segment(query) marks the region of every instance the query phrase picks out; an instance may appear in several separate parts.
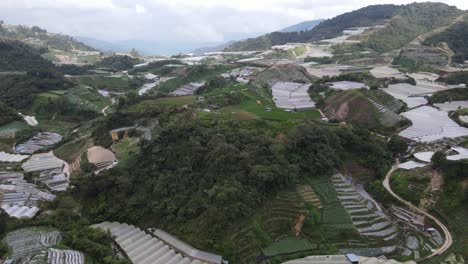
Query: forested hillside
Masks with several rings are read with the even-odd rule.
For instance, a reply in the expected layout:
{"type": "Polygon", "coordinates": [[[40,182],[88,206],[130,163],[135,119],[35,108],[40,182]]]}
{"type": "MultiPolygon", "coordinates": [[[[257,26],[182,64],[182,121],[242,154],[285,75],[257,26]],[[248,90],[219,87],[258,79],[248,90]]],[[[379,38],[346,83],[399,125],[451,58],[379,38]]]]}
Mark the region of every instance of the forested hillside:
{"type": "Polygon", "coordinates": [[[49,33],[44,29],[42,29],[36,26],[31,27],[21,26],[17,26],[7,25],[0,21],[0,38],[15,40],[21,41],[32,45],[46,48],[50,48],[59,50],[69,52],[73,50],[94,50],[93,48],[86,45],[80,42],[69,36],[59,34],[49,33]]]}
{"type": "Polygon", "coordinates": [[[373,138],[361,131],[344,128],[331,129],[309,123],[277,131],[276,124],[265,121],[243,122],[196,120],[187,118],[170,124],[166,124],[156,139],[143,145],[140,154],[134,158],[131,169],[119,167],[96,177],[86,179],[79,184],[79,192],[86,207],[86,213],[95,221],[111,220],[152,226],[159,225],[203,248],[214,248],[220,251],[228,227],[252,215],[267,200],[275,195],[278,191],[293,187],[296,180],[330,174],[340,168],[343,162],[351,160],[370,168],[379,175],[383,174],[391,159],[385,149],[385,143],[373,138]]]}
{"type": "Polygon", "coordinates": [[[401,6],[389,5],[375,5],[362,8],[358,10],[340,15],[334,18],[326,20],[315,27],[311,30],[307,31],[283,33],[281,32],[274,32],[261,37],[234,43],[225,50],[252,50],[265,49],[269,48],[273,45],[281,45],[290,42],[303,42],[316,41],[324,39],[333,38],[339,36],[343,30],[354,27],[374,26],[379,24],[386,20],[391,18],[396,12],[402,8],[401,6]]]}
{"type": "Polygon", "coordinates": [[[279,31],[282,32],[297,32],[311,30],[325,20],[321,19],[318,19],[318,20],[305,21],[288,27],[281,30],[279,31]]]}
{"type": "Polygon", "coordinates": [[[366,45],[376,51],[383,52],[399,48],[406,44],[418,36],[440,27],[448,25],[455,19],[463,13],[463,12],[455,7],[440,3],[415,3],[406,6],[400,10],[384,29],[376,31],[370,35],[366,45]]]}
{"type": "Polygon", "coordinates": [[[98,67],[109,68],[117,70],[125,70],[133,68],[133,65],[140,63],[141,61],[138,59],[127,56],[122,56],[118,55],[114,56],[106,57],[95,65],[98,67]]]}
{"type": "Polygon", "coordinates": [[[41,52],[44,50],[35,49],[19,41],[0,40],[0,71],[21,71],[42,70],[51,68],[53,65],[52,63],[46,60],[41,57],[41,52]]]}
{"type": "MultiPolygon", "coordinates": [[[[274,32],[260,37],[234,43],[225,50],[262,50],[267,49],[274,45],[281,45],[290,42],[306,42],[317,41],[336,37],[341,35],[344,30],[357,27],[369,27],[379,25],[387,25],[386,27],[375,31],[369,37],[365,45],[379,52],[384,52],[393,49],[399,48],[412,40],[418,36],[440,27],[448,25],[464,12],[455,7],[440,3],[413,3],[413,4],[397,6],[395,5],[377,5],[365,7],[355,11],[343,14],[331,19],[325,20],[311,30],[306,31],[285,33],[279,32],[274,32]]],[[[461,46],[459,40],[455,46],[461,46]]],[[[462,30],[463,24],[458,29],[462,30]]]]}
{"type": "Polygon", "coordinates": [[[464,21],[455,24],[444,32],[435,35],[428,38],[424,43],[426,45],[436,45],[442,42],[448,43],[449,48],[455,52],[455,56],[452,58],[454,62],[462,63],[466,60],[468,60],[468,21],[464,21]]]}

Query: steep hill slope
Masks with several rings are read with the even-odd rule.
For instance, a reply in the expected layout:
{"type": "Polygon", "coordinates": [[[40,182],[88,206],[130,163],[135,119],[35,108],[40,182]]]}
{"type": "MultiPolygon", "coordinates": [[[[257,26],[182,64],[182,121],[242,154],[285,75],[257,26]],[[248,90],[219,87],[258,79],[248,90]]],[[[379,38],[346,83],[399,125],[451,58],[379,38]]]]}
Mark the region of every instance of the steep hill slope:
{"type": "Polygon", "coordinates": [[[451,22],[464,13],[455,7],[440,3],[416,3],[404,6],[389,22],[385,27],[372,33],[371,33],[365,45],[379,52],[383,52],[400,48],[417,37],[440,27],[446,26],[452,23],[451,22]]]}
{"type": "Polygon", "coordinates": [[[426,45],[437,45],[440,43],[447,43],[450,49],[455,52],[455,56],[452,58],[454,62],[462,63],[466,60],[468,60],[468,21],[461,21],[456,23],[445,31],[430,37],[423,43],[426,45]]]}
{"type": "Polygon", "coordinates": [[[262,36],[233,44],[225,50],[262,50],[267,49],[274,45],[280,45],[290,42],[309,42],[338,37],[347,29],[359,27],[370,27],[380,25],[384,26],[373,30],[365,34],[365,39],[362,39],[364,45],[379,52],[383,52],[400,48],[417,37],[440,27],[449,25],[458,17],[464,13],[455,7],[440,3],[414,3],[406,5],[375,5],[362,8],[358,10],[343,14],[331,19],[326,20],[310,30],[301,32],[275,32],[262,36]]]}
{"type": "Polygon", "coordinates": [[[362,90],[353,90],[351,91],[344,91],[336,93],[327,99],[324,104],[323,110],[327,117],[339,121],[345,121],[363,125],[370,128],[385,127],[392,127],[397,126],[401,119],[397,113],[404,106],[398,101],[381,91],[377,90],[366,91],[362,90]]]}
{"type": "Polygon", "coordinates": [[[305,21],[288,27],[281,30],[279,31],[282,32],[294,32],[307,31],[312,29],[325,20],[323,19],[319,19],[317,20],[305,21]]]}
{"type": "Polygon", "coordinates": [[[42,70],[50,68],[54,65],[46,60],[41,57],[41,50],[35,49],[30,46],[18,41],[0,40],[0,71],[21,71],[42,70]]]}
{"type": "Polygon", "coordinates": [[[358,10],[343,14],[331,19],[326,20],[310,30],[302,32],[290,32],[286,33],[280,32],[275,32],[256,38],[249,39],[245,41],[237,42],[228,47],[226,50],[248,50],[267,49],[274,45],[281,45],[290,42],[303,42],[314,41],[337,37],[346,29],[353,27],[358,27],[378,25],[387,19],[390,19],[396,12],[402,8],[401,6],[389,5],[373,5],[358,10]]]}
{"type": "Polygon", "coordinates": [[[8,39],[12,40],[16,40],[35,46],[54,49],[67,52],[70,52],[74,50],[80,50],[84,51],[95,50],[95,49],[80,42],[69,36],[60,34],[50,33],[46,30],[35,26],[31,27],[10,25],[4,24],[0,24],[0,38],[8,39]]]}

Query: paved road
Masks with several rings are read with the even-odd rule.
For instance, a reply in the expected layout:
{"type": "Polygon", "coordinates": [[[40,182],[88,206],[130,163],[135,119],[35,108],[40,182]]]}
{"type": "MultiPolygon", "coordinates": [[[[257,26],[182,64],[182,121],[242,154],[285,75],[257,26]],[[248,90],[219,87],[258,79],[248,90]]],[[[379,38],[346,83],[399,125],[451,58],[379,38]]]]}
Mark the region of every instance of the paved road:
{"type": "Polygon", "coordinates": [[[403,199],[392,191],[390,184],[390,178],[394,171],[398,169],[398,163],[396,163],[387,174],[383,183],[384,188],[394,197],[403,203],[410,208],[419,213],[422,214],[431,219],[439,226],[440,230],[442,230],[444,234],[445,240],[443,244],[439,248],[432,252],[432,254],[422,259],[418,260],[419,261],[426,260],[441,254],[447,250],[451,246],[453,242],[452,236],[448,228],[441,222],[435,217],[430,214],[407,201],[403,199]]]}

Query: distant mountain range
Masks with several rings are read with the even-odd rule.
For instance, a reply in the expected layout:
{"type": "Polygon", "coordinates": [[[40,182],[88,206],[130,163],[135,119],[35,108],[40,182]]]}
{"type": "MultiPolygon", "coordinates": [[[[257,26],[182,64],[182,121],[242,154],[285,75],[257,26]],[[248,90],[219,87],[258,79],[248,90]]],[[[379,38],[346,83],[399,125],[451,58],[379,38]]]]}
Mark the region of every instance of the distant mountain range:
{"type": "Polygon", "coordinates": [[[286,32],[284,33],[290,32],[294,32],[307,31],[312,29],[318,25],[326,19],[319,19],[317,20],[305,21],[288,27],[281,30],[278,32],[286,32]]]}
{"type": "Polygon", "coordinates": [[[221,50],[228,46],[227,44],[244,39],[261,35],[263,33],[244,33],[232,32],[230,33],[225,33],[223,37],[226,40],[222,42],[192,42],[189,40],[181,42],[180,41],[174,42],[167,42],[155,40],[144,40],[136,39],[111,42],[88,37],[77,36],[76,39],[100,50],[107,52],[111,51],[116,52],[128,51],[134,48],[144,55],[173,55],[179,53],[201,53],[221,50]],[[199,48],[201,47],[207,47],[205,48],[199,48]]]}

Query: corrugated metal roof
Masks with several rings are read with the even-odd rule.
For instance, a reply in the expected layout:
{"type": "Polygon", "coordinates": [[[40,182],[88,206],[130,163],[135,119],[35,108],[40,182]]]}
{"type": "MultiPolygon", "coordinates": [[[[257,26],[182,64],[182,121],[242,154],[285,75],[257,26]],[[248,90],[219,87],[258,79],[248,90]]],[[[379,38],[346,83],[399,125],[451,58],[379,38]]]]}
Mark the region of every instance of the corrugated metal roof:
{"type": "Polygon", "coordinates": [[[208,252],[196,249],[187,243],[168,233],[158,228],[154,233],[154,234],[163,241],[184,254],[194,258],[212,263],[222,263],[222,256],[218,255],[208,252]]]}

